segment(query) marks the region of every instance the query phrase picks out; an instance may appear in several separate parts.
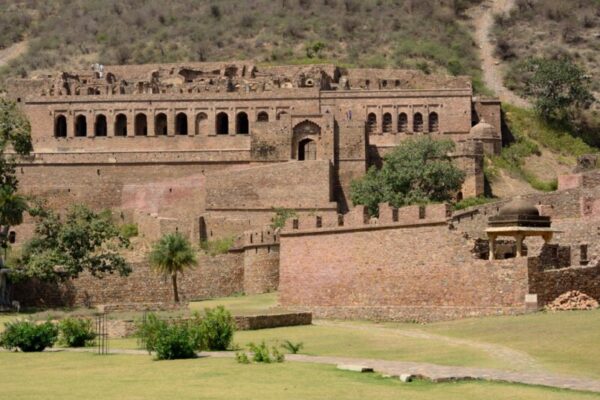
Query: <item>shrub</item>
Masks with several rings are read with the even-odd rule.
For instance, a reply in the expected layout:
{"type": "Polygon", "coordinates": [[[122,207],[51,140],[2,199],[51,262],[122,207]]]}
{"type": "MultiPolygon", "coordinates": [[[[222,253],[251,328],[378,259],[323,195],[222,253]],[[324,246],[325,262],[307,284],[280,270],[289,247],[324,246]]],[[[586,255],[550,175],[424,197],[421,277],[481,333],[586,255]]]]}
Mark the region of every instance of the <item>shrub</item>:
{"type": "Polygon", "coordinates": [[[297,213],[294,210],[285,208],[274,208],[273,210],[275,213],[271,220],[271,225],[272,229],[283,228],[285,225],[288,219],[297,217],[297,213]]]}
{"type": "Polygon", "coordinates": [[[5,330],[0,336],[0,345],[5,348],[11,350],[17,348],[24,352],[41,352],[47,347],[52,347],[56,341],[58,336],[58,328],[52,322],[48,321],[42,324],[37,324],[30,321],[18,321],[5,324],[5,330]]]}
{"type": "Polygon", "coordinates": [[[235,330],[235,323],[229,311],[227,311],[223,306],[219,306],[213,309],[205,309],[205,316],[200,323],[200,329],[203,339],[205,347],[210,350],[226,350],[230,345],[233,338],[233,334],[235,330]]]}
{"type": "Polygon", "coordinates": [[[250,360],[245,352],[236,352],[235,354],[236,360],[238,363],[243,364],[249,364],[250,362],[250,360]]]}
{"type": "Polygon", "coordinates": [[[292,354],[296,354],[303,348],[303,344],[302,342],[294,343],[288,340],[285,340],[281,347],[285,349],[291,353],[292,354]]]}
{"type": "Polygon", "coordinates": [[[179,319],[168,322],[160,319],[154,314],[149,314],[145,321],[139,322],[136,334],[144,344],[145,349],[149,352],[155,351],[157,360],[194,358],[197,352],[202,349],[203,338],[200,327],[200,321],[197,315],[189,321],[179,319]]]}
{"type": "Polygon", "coordinates": [[[276,347],[272,347],[271,352],[263,340],[259,345],[253,343],[249,343],[248,346],[249,350],[254,354],[252,358],[254,362],[263,363],[268,363],[275,362],[279,363],[284,361],[284,355],[278,351],[276,347]]]}
{"type": "Polygon", "coordinates": [[[87,319],[66,318],[60,322],[58,326],[60,333],[60,343],[65,345],[68,347],[83,347],[90,344],[96,336],[92,328],[92,324],[91,320],[87,319]]]}
{"type": "Polygon", "coordinates": [[[159,334],[154,341],[154,348],[157,360],[168,360],[192,358],[196,356],[196,351],[200,350],[200,344],[196,335],[193,331],[188,323],[180,321],[170,324],[166,324],[164,328],[160,330],[159,334]]]}
{"type": "Polygon", "coordinates": [[[453,205],[454,210],[459,210],[467,208],[474,206],[482,205],[490,202],[494,200],[495,199],[488,197],[479,196],[475,197],[472,197],[466,198],[458,202],[453,205]]]}
{"type": "Polygon", "coordinates": [[[134,223],[131,223],[127,224],[123,224],[120,228],[121,235],[126,238],[129,239],[132,237],[137,237],[139,233],[138,229],[138,225],[134,223]]]}
{"type": "Polygon", "coordinates": [[[227,253],[234,245],[234,237],[230,236],[228,237],[210,240],[201,241],[200,245],[201,249],[211,256],[215,256],[221,254],[227,253]]]}

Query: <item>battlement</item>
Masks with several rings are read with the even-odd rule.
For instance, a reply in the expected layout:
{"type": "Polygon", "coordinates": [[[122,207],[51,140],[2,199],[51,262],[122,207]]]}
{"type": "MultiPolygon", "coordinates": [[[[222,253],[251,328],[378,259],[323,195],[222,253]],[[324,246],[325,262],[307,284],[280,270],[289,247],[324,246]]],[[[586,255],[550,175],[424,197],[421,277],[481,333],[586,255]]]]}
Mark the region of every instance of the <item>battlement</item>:
{"type": "Polygon", "coordinates": [[[270,226],[266,226],[260,229],[247,231],[243,233],[243,248],[254,247],[267,246],[279,244],[279,229],[274,229],[270,226]]]}
{"type": "Polygon", "coordinates": [[[379,228],[409,226],[446,223],[452,214],[449,204],[414,205],[398,208],[393,207],[386,203],[380,203],[379,208],[379,217],[369,217],[366,207],[361,205],[353,207],[348,213],[335,216],[331,214],[323,215],[317,214],[295,218],[287,221],[282,234],[305,233],[305,234],[316,233],[320,231],[368,229],[379,228]]]}

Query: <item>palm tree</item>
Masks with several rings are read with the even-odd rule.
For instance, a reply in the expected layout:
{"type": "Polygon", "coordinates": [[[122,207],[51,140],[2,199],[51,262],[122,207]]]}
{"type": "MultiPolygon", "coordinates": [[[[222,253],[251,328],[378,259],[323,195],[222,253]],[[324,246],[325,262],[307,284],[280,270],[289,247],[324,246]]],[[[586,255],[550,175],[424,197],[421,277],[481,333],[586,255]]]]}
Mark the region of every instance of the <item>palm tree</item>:
{"type": "Polygon", "coordinates": [[[166,276],[171,276],[174,294],[174,301],[178,304],[179,298],[177,284],[177,273],[183,273],[183,269],[195,267],[197,262],[195,253],[190,243],[184,236],[179,233],[170,233],[163,236],[159,241],[155,243],[149,256],[149,260],[152,267],[158,272],[166,276]]]}

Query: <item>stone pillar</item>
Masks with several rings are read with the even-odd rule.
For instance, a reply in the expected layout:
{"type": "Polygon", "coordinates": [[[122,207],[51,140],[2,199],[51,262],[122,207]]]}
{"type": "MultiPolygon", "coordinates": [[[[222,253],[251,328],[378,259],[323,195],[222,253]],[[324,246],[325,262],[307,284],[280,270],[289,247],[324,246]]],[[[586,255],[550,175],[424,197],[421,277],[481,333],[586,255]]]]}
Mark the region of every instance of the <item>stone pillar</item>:
{"type": "Polygon", "coordinates": [[[73,113],[71,112],[70,112],[65,115],[66,116],[67,134],[67,138],[71,138],[75,136],[75,118],[73,113]]]}
{"type": "Polygon", "coordinates": [[[518,257],[522,257],[523,255],[522,247],[524,238],[524,236],[519,234],[515,236],[516,242],[516,256],[518,257]]]}
{"type": "Polygon", "coordinates": [[[114,112],[110,112],[106,114],[107,122],[107,137],[114,137],[115,129],[114,130],[115,124],[115,114],[114,112]]]}
{"type": "Polygon", "coordinates": [[[126,136],[135,136],[135,129],[134,131],[135,126],[134,121],[135,123],[135,114],[131,109],[130,111],[126,113],[127,117],[127,132],[126,136]]]}
{"type": "Polygon", "coordinates": [[[394,108],[392,112],[392,126],[391,133],[397,133],[399,132],[398,127],[398,112],[397,108],[394,108]]]}
{"type": "Polygon", "coordinates": [[[196,131],[196,120],[195,115],[192,110],[187,110],[186,113],[187,122],[188,126],[188,130],[187,135],[190,136],[194,136],[196,131]]]}
{"type": "Polygon", "coordinates": [[[154,110],[149,110],[147,114],[147,136],[155,136],[155,114],[154,110]]]}
{"type": "Polygon", "coordinates": [[[231,109],[226,113],[228,114],[229,130],[229,135],[231,135],[235,136],[236,134],[237,125],[236,116],[237,114],[234,110],[233,113],[231,109]]]}
{"type": "Polygon", "coordinates": [[[407,117],[407,130],[406,130],[408,134],[414,133],[414,129],[413,131],[414,126],[413,122],[414,120],[413,116],[414,110],[412,109],[410,109],[406,111],[407,117]]]}
{"type": "Polygon", "coordinates": [[[167,136],[174,136],[176,131],[176,112],[172,109],[167,112],[168,117],[167,126],[167,136]]]}
{"type": "Polygon", "coordinates": [[[489,260],[495,260],[495,252],[496,248],[495,244],[496,236],[491,234],[488,234],[489,246],[489,260]]]}

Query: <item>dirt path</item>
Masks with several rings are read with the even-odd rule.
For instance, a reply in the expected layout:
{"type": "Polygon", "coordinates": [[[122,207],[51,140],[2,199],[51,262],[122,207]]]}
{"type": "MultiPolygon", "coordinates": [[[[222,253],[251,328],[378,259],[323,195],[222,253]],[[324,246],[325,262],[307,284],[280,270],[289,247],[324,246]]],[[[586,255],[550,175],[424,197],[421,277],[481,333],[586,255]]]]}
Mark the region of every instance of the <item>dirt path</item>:
{"type": "Polygon", "coordinates": [[[484,352],[494,359],[502,361],[506,365],[512,370],[542,371],[544,370],[538,362],[532,357],[526,353],[512,349],[508,347],[500,345],[457,338],[434,334],[415,329],[403,329],[367,326],[361,326],[360,324],[328,321],[314,321],[315,325],[346,328],[354,330],[363,330],[371,332],[376,332],[394,335],[400,337],[407,337],[445,343],[451,345],[470,347],[484,352]]]}
{"type": "Polygon", "coordinates": [[[27,41],[23,41],[14,44],[9,47],[4,49],[0,49],[0,67],[2,67],[8,63],[11,60],[21,55],[26,51],[27,47],[27,41]]]}
{"type": "Polygon", "coordinates": [[[471,10],[470,14],[473,20],[475,31],[474,38],[480,50],[484,82],[488,87],[494,91],[501,101],[506,102],[522,107],[529,107],[529,103],[506,88],[503,83],[504,67],[494,55],[495,44],[490,40],[490,36],[494,22],[494,15],[507,12],[515,5],[515,0],[487,0],[481,5],[471,10]]]}

